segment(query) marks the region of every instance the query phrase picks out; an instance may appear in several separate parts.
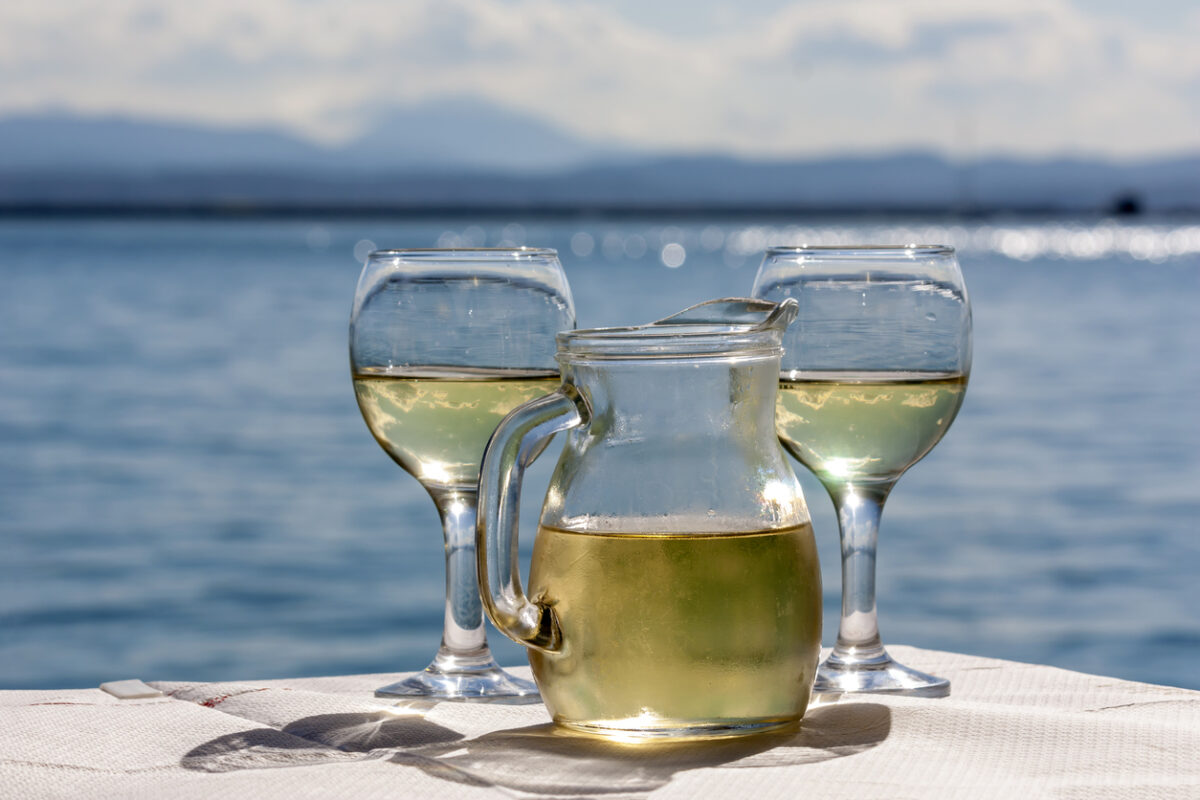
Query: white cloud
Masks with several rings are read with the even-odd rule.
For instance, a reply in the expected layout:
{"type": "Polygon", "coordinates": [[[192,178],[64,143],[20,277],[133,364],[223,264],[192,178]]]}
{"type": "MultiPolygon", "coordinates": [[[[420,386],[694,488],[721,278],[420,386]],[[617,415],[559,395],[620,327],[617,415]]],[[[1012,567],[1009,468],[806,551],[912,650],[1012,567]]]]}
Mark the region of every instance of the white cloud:
{"type": "Polygon", "coordinates": [[[471,94],[548,119],[580,135],[666,149],[725,150],[764,156],[884,149],[903,146],[995,152],[1048,153],[1079,149],[1121,155],[1200,148],[1200,12],[1175,29],[1147,28],[1085,12],[1066,0],[906,0],[874,0],[792,5],[770,15],[753,15],[724,29],[681,35],[637,24],[595,3],[536,0],[271,0],[176,3],[153,0],[58,0],[52,3],[17,2],[0,5],[0,111],[8,113],[58,107],[98,113],[117,112],[228,124],[279,124],[324,140],[353,135],[377,109],[445,94],[471,94]]]}

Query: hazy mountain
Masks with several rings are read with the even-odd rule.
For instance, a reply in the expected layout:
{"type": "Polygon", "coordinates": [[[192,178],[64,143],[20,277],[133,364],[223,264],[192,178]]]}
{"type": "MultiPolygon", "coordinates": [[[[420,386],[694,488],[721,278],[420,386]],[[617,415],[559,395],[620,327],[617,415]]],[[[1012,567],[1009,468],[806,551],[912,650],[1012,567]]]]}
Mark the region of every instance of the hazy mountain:
{"type": "Polygon", "coordinates": [[[621,153],[618,149],[581,140],[537,119],[474,99],[452,98],[411,106],[383,109],[360,137],[338,146],[322,146],[281,131],[265,128],[237,129],[112,117],[73,116],[61,113],[0,118],[0,172],[82,169],[87,171],[228,169],[295,169],[328,171],[433,168],[540,170],[558,169],[621,153]]]}
{"type": "Polygon", "coordinates": [[[9,207],[33,204],[63,207],[172,204],[180,206],[305,208],[382,206],[411,209],[497,208],[590,209],[687,208],[832,210],[1104,210],[1121,196],[1133,196],[1146,209],[1200,209],[1200,155],[1116,164],[1097,159],[987,159],[964,165],[927,153],[786,160],[745,160],[721,155],[653,156],[582,140],[539,121],[474,100],[458,99],[382,111],[361,137],[338,147],[325,147],[270,129],[236,130],[115,118],[82,118],[58,114],[0,119],[0,202],[9,207]]]}
{"type": "Polygon", "coordinates": [[[461,98],[451,98],[413,106],[390,109],[373,120],[367,132],[341,149],[340,153],[347,163],[362,167],[457,167],[511,171],[552,171],[622,154],[622,149],[583,140],[536,119],[476,100],[461,98]]]}
{"type": "Polygon", "coordinates": [[[1200,209],[1200,154],[1116,164],[1092,159],[1050,159],[1034,161],[1021,161],[1013,159],[988,159],[960,170],[960,177],[968,194],[983,204],[1008,205],[1039,198],[1046,207],[1102,207],[1119,195],[1137,196],[1149,209],[1200,209]]]}
{"type": "Polygon", "coordinates": [[[328,155],[323,149],[287,134],[267,129],[240,130],[198,125],[138,120],[119,117],[82,117],[62,114],[0,118],[0,170],[5,172],[82,170],[93,172],[223,168],[280,167],[308,163],[320,163],[328,155]]]}
{"type": "Polygon", "coordinates": [[[1105,209],[1119,196],[1134,196],[1149,209],[1200,208],[1200,156],[1168,158],[1117,164],[1096,159],[1047,159],[1043,160],[989,159],[960,164],[929,153],[899,153],[885,155],[786,161],[746,161],[723,157],[662,158],[631,165],[611,165],[575,171],[564,182],[594,198],[615,202],[631,196],[667,203],[717,202],[738,205],[794,206],[809,208],[944,208],[966,210],[974,208],[1105,209]]]}

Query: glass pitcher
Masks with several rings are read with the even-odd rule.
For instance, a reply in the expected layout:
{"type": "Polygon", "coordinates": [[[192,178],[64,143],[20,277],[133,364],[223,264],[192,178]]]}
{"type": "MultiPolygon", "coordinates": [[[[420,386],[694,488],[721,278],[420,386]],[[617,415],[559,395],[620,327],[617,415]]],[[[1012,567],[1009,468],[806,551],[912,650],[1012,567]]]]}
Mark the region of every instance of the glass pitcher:
{"type": "Polygon", "coordinates": [[[638,327],[566,331],[556,336],[562,383],[559,391],[517,407],[496,429],[483,460],[479,493],[479,576],[485,610],[499,630],[525,647],[543,699],[556,723],[580,731],[624,738],[707,737],[757,732],[789,725],[804,715],[819,656],[821,625],[820,575],[810,519],[799,484],[776,437],[774,418],[783,331],[797,314],[797,304],[733,298],[700,304],[654,324],[638,327]],[[518,502],[523,471],[557,431],[568,435],[545,499],[531,563],[528,595],[522,590],[517,555],[518,502]]]}

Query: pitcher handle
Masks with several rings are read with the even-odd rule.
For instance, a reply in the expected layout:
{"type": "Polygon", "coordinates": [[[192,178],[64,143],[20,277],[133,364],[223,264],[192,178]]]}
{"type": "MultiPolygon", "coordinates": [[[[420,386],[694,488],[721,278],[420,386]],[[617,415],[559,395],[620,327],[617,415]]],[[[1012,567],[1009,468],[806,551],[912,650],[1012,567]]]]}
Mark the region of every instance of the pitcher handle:
{"type": "Polygon", "coordinates": [[[518,530],[520,489],[525,469],[540,453],[548,439],[556,433],[585,423],[585,407],[579,396],[560,390],[518,406],[501,421],[488,443],[481,466],[476,536],[478,577],[484,609],[496,628],[519,644],[549,652],[557,651],[561,645],[561,630],[551,607],[530,602],[522,590],[518,552],[518,530]]]}

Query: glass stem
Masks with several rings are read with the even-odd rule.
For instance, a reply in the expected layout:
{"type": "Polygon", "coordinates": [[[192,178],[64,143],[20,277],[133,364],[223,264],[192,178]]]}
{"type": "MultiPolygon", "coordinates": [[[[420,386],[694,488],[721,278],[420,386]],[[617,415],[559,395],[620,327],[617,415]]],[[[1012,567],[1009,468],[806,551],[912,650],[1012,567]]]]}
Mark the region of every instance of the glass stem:
{"type": "Polygon", "coordinates": [[[443,635],[439,652],[430,668],[445,671],[474,667],[490,663],[491,657],[487,643],[478,584],[476,561],[476,529],[477,491],[469,489],[431,491],[442,520],[445,542],[446,576],[446,597],[443,635]]]}
{"type": "Polygon", "coordinates": [[[876,601],[876,555],[879,523],[883,507],[895,480],[889,482],[858,485],[847,483],[825,484],[837,510],[840,530],[842,565],[842,612],[836,644],[829,661],[845,663],[880,662],[889,659],[879,636],[876,601]]]}

